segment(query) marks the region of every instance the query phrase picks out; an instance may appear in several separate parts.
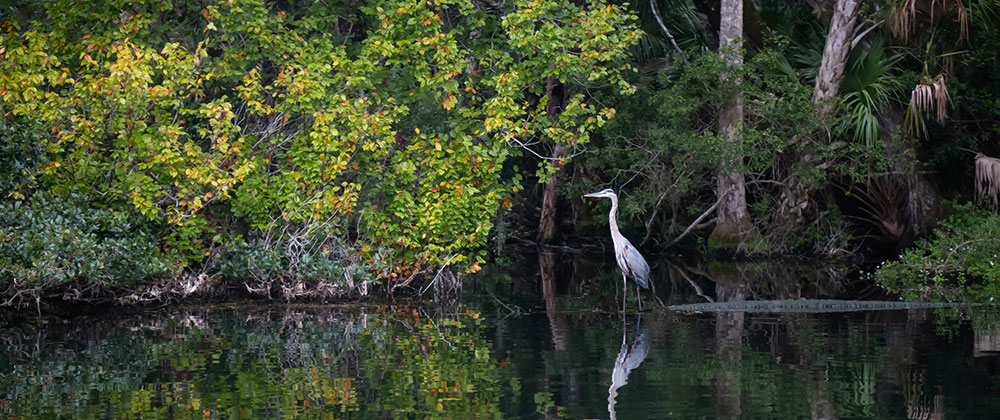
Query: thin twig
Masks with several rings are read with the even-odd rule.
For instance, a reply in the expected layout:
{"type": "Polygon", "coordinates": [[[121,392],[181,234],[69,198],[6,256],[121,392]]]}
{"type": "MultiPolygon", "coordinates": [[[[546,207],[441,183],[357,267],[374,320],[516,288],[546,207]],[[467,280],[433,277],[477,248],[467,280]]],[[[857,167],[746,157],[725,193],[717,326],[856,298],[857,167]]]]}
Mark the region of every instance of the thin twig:
{"type": "Polygon", "coordinates": [[[435,276],[418,294],[422,296],[432,285],[438,281],[438,279],[443,271],[449,264],[450,262],[457,254],[453,254],[452,256],[448,258],[445,262],[440,268],[435,276]]]}
{"type": "Polygon", "coordinates": [[[658,213],[659,208],[667,193],[670,190],[668,189],[659,195],[656,203],[653,208],[653,211],[647,222],[645,224],[646,230],[646,234],[640,243],[640,247],[641,246],[647,243],[651,236],[652,232],[650,228],[652,224],[658,213]]]}

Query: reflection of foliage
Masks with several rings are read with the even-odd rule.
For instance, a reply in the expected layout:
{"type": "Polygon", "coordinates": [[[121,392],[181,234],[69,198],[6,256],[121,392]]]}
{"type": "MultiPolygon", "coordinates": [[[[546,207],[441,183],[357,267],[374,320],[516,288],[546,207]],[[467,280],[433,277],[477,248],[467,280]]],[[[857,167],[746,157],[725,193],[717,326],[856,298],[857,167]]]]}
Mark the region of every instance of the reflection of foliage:
{"type": "Polygon", "coordinates": [[[478,321],[464,315],[455,320],[424,320],[410,311],[380,315],[362,315],[332,311],[304,311],[272,312],[224,311],[187,313],[117,324],[83,322],[62,331],[50,327],[48,336],[30,326],[8,329],[9,352],[0,354],[0,398],[13,403],[1,409],[5,417],[35,418],[54,413],[70,418],[291,418],[295,417],[382,418],[455,418],[486,417],[499,406],[502,369],[493,363],[488,342],[480,338],[478,321]]]}
{"type": "Polygon", "coordinates": [[[373,333],[362,333],[360,348],[380,349],[369,353],[366,362],[367,379],[373,384],[378,384],[379,397],[391,418],[478,418],[489,417],[492,411],[499,407],[501,378],[499,369],[493,363],[488,345],[477,331],[478,321],[475,317],[459,320],[446,318],[437,320],[426,319],[401,313],[395,322],[410,324],[409,331],[401,328],[376,329],[373,333]]]}
{"type": "Polygon", "coordinates": [[[551,408],[555,406],[553,399],[553,394],[549,392],[538,392],[534,394],[534,400],[536,404],[536,413],[543,415],[547,414],[551,408]]]}
{"type": "Polygon", "coordinates": [[[928,408],[932,403],[925,391],[926,385],[926,376],[924,371],[916,368],[910,367],[902,372],[900,380],[904,402],[907,409],[908,418],[927,418],[928,408]]]}
{"type": "Polygon", "coordinates": [[[946,337],[951,341],[955,341],[959,337],[960,331],[964,323],[969,323],[974,331],[995,331],[1000,330],[1000,312],[992,310],[992,306],[982,310],[971,310],[955,308],[940,308],[935,311],[934,317],[935,331],[939,336],[946,337]]]}
{"type": "MultiPolygon", "coordinates": [[[[567,322],[567,351],[551,351],[546,316],[513,316],[497,322],[485,322],[474,312],[443,318],[427,318],[410,308],[364,313],[308,307],[270,309],[191,310],[166,316],[155,313],[78,321],[5,325],[0,359],[0,416],[7,418],[358,418],[539,418],[538,411],[568,418],[606,417],[608,388],[622,338],[622,320],[616,315],[609,316],[560,312],[567,322]]],[[[728,348],[740,357],[722,356],[715,351],[728,338],[716,328],[715,317],[676,313],[643,315],[641,322],[650,334],[650,356],[629,375],[629,385],[621,388],[616,409],[619,418],[647,418],[671,411],[676,418],[715,418],[718,414],[712,400],[722,392],[717,379],[725,376],[739,383],[742,419],[810,418],[817,402],[832,408],[827,414],[837,418],[903,418],[903,399],[926,411],[934,396],[945,394],[956,415],[989,412],[998,402],[993,388],[969,389],[969,384],[992,384],[990,359],[978,359],[973,365],[948,337],[937,336],[922,324],[929,312],[863,313],[859,315],[745,314],[741,341],[728,348]]],[[[992,310],[936,311],[935,315],[950,317],[964,343],[969,333],[965,319],[983,318],[983,328],[996,328],[998,315],[992,310]]],[[[627,340],[633,341],[637,328],[630,314],[626,328],[627,340]]]]}
{"type": "Polygon", "coordinates": [[[878,370],[876,365],[871,362],[858,362],[851,365],[850,369],[851,373],[850,376],[852,380],[849,385],[850,389],[845,402],[848,411],[854,413],[857,417],[870,418],[876,417],[877,413],[876,400],[876,374],[878,370]]]}

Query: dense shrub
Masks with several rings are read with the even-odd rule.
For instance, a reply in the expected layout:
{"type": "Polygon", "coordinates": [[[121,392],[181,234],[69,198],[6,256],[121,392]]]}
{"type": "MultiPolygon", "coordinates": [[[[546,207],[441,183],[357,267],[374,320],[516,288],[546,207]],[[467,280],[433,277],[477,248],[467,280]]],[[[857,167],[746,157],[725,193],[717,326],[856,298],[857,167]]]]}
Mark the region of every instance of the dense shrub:
{"type": "MultiPolygon", "coordinates": [[[[793,172],[794,156],[801,144],[793,139],[810,137],[825,130],[815,116],[818,110],[812,100],[812,90],[789,65],[776,47],[767,47],[753,52],[743,66],[733,70],[718,51],[694,52],[660,71],[655,78],[644,78],[637,82],[637,94],[629,97],[611,96],[605,99],[615,105],[618,113],[602,130],[603,138],[592,145],[590,153],[579,158],[589,175],[568,183],[567,195],[578,196],[593,189],[594,177],[627,193],[628,199],[621,202],[619,221],[624,229],[646,233],[642,240],[670,242],[718,199],[715,192],[719,162],[740,159],[747,182],[746,194],[752,220],[760,236],[749,248],[775,253],[797,252],[824,255],[838,254],[850,238],[835,206],[808,227],[792,229],[780,218],[778,211],[782,183],[793,172]],[[746,125],[741,129],[742,143],[733,143],[718,135],[718,118],[724,103],[718,99],[731,94],[719,80],[729,72],[740,75],[746,125]]],[[[850,147],[829,148],[817,152],[830,162],[845,162],[832,168],[797,174],[813,184],[827,186],[832,175],[851,175],[853,158],[869,152],[850,147]]]]}
{"type": "Polygon", "coordinates": [[[80,195],[58,196],[47,193],[37,193],[30,200],[0,203],[0,293],[6,301],[27,294],[43,294],[71,284],[78,280],[86,280],[89,284],[85,287],[107,288],[136,287],[141,281],[170,276],[180,267],[173,256],[159,249],[157,239],[157,226],[127,208],[92,208],[90,201],[80,195]]]}
{"type": "Polygon", "coordinates": [[[302,297],[341,297],[345,295],[366,295],[370,285],[377,284],[377,280],[372,279],[370,267],[359,261],[357,254],[339,242],[312,241],[300,244],[285,240],[272,240],[256,239],[249,241],[241,241],[230,247],[221,264],[221,274],[228,279],[241,283],[252,293],[269,296],[279,295],[286,299],[302,297]]]}
{"type": "MultiPolygon", "coordinates": [[[[622,79],[630,67],[621,63],[640,35],[627,11],[604,2],[577,3],[566,0],[523,1],[500,17],[464,1],[268,2],[261,0],[192,2],[59,0],[31,5],[0,25],[0,114],[36,121],[46,162],[37,179],[48,190],[115,202],[126,199],[136,211],[171,228],[162,240],[196,271],[231,239],[232,225],[276,245],[301,243],[303,238],[354,239],[353,246],[370,266],[382,257],[388,264],[376,274],[386,280],[408,279],[432,265],[451,265],[462,271],[477,271],[483,257],[475,252],[485,244],[501,203],[520,188],[519,177],[501,176],[514,145],[561,144],[576,151],[615,111],[586,96],[589,86],[610,84],[626,94],[634,88],[622,79]],[[557,116],[546,111],[547,85],[564,84],[566,99],[557,116]]],[[[298,267],[297,254],[266,248],[248,271],[264,275],[298,267]]],[[[326,277],[325,262],[296,277],[326,277]]]]}
{"type": "Polygon", "coordinates": [[[1000,214],[990,210],[974,209],[971,204],[956,206],[957,213],[941,223],[932,238],[922,241],[900,255],[899,259],[883,263],[873,273],[875,280],[888,290],[902,294],[905,298],[915,300],[934,300],[939,299],[954,300],[989,301],[1000,296],[1000,227],[1000,214]]]}
{"type": "Polygon", "coordinates": [[[14,121],[4,117],[0,114],[0,199],[9,197],[18,198],[23,198],[26,191],[34,187],[36,175],[43,155],[30,122],[25,120],[14,121]]]}

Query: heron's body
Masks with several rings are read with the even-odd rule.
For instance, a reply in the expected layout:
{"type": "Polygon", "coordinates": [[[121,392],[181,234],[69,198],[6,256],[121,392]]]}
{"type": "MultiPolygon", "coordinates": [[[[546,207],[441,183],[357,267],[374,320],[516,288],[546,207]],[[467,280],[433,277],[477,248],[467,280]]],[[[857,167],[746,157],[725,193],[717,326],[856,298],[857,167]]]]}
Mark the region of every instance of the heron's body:
{"type": "Polygon", "coordinates": [[[611,209],[609,213],[609,222],[616,260],[623,273],[623,283],[629,277],[633,279],[639,287],[648,288],[649,284],[648,282],[649,268],[648,264],[638,251],[620,232],[617,223],[616,218],[618,206],[618,197],[612,189],[606,189],[602,191],[584,195],[587,197],[603,197],[610,198],[612,202],[611,209]]]}

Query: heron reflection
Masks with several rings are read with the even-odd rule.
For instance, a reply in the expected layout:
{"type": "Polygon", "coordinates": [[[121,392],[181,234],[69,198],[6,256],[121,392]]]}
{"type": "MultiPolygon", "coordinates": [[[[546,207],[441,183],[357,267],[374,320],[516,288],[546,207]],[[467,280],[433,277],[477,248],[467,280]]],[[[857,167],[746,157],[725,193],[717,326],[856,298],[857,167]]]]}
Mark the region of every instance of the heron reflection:
{"type": "Polygon", "coordinates": [[[626,329],[623,325],[623,332],[621,349],[616,359],[612,374],[612,382],[609,388],[608,407],[609,414],[612,420],[616,419],[615,405],[618,394],[618,389],[627,384],[630,372],[639,366],[646,357],[649,349],[648,334],[647,329],[639,324],[637,325],[636,332],[630,345],[626,340],[626,329]]]}

